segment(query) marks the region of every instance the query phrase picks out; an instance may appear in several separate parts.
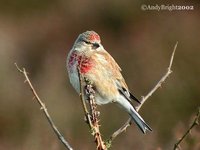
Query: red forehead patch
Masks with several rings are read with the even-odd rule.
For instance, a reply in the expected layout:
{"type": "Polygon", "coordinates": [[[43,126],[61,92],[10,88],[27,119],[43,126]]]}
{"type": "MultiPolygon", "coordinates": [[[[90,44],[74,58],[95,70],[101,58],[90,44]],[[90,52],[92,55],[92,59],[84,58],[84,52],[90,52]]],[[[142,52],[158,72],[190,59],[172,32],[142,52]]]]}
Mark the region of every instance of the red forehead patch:
{"type": "Polygon", "coordinates": [[[88,40],[95,41],[100,41],[100,38],[98,34],[94,33],[90,34],[88,38],[90,39],[88,40]]]}

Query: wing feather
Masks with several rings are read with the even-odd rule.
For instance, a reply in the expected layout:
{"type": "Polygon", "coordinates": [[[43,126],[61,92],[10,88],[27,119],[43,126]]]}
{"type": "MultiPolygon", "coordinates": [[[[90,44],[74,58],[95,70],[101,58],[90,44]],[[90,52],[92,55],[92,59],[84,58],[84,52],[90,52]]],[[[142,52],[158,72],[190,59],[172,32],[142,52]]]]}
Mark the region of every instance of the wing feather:
{"type": "Polygon", "coordinates": [[[96,68],[92,69],[93,73],[88,74],[88,78],[94,81],[96,88],[100,95],[107,97],[115,98],[116,94],[120,92],[120,94],[124,95],[124,96],[127,100],[131,101],[132,99],[137,101],[139,104],[139,100],[129,92],[128,87],[121,73],[122,70],[121,69],[114,59],[107,51],[103,50],[99,51],[95,51],[91,56],[91,58],[95,65],[93,66],[96,68]],[[92,75],[95,74],[95,77],[92,75]]]}

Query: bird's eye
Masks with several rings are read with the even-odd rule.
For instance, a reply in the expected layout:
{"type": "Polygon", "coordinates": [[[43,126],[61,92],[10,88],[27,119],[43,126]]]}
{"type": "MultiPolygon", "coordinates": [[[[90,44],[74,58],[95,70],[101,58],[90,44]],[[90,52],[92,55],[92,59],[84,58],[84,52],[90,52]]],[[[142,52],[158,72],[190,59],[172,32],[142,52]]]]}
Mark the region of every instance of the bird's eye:
{"type": "Polygon", "coordinates": [[[91,43],[87,41],[83,41],[87,44],[91,44],[91,43]]]}

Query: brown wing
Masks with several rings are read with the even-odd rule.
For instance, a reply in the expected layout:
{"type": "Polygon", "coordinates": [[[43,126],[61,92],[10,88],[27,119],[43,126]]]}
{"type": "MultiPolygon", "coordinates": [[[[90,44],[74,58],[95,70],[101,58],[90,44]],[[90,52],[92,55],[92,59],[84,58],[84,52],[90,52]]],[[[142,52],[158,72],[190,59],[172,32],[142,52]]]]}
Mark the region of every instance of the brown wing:
{"type": "Polygon", "coordinates": [[[131,101],[132,99],[138,102],[139,104],[140,102],[134,95],[129,92],[128,87],[121,73],[122,70],[121,69],[112,56],[106,51],[97,51],[99,52],[95,53],[101,57],[107,61],[105,62],[109,62],[110,65],[106,65],[107,68],[106,69],[110,71],[110,75],[113,76],[110,78],[113,78],[114,77],[116,81],[116,84],[118,84],[118,90],[121,94],[125,96],[127,100],[131,101]]]}
{"type": "Polygon", "coordinates": [[[95,86],[98,93],[103,97],[110,100],[114,101],[114,100],[119,93],[120,93],[126,97],[126,99],[130,101],[132,99],[138,100],[129,92],[129,91],[124,79],[121,73],[121,69],[114,59],[112,57],[108,52],[104,50],[105,51],[96,51],[91,54],[90,52],[90,58],[94,65],[93,66],[90,72],[84,75],[88,78],[88,79],[92,81],[95,86]]]}
{"type": "Polygon", "coordinates": [[[116,78],[116,79],[124,88],[128,88],[123,77],[121,73],[122,70],[121,69],[112,56],[106,51],[98,51],[97,54],[98,55],[102,57],[104,58],[102,59],[105,59],[110,65],[105,66],[107,67],[107,68],[110,72],[112,76],[116,78]]]}

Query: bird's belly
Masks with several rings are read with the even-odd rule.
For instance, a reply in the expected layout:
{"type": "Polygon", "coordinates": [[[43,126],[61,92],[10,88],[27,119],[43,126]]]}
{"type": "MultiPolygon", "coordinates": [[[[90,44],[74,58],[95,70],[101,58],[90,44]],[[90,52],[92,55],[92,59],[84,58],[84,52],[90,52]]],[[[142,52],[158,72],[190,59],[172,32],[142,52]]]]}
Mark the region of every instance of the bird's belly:
{"type": "MultiPolygon", "coordinates": [[[[118,92],[111,78],[108,78],[107,75],[100,76],[100,73],[95,73],[90,70],[89,72],[81,74],[84,75],[82,76],[88,78],[92,83],[94,87],[95,91],[95,100],[97,105],[102,105],[110,103],[115,102],[116,94],[117,96],[118,92]]],[[[79,92],[80,94],[80,87],[79,78],[76,65],[74,65],[69,73],[70,82],[78,94],[79,92]]],[[[85,99],[87,99],[86,97],[85,99]]]]}
{"type": "Polygon", "coordinates": [[[113,100],[105,97],[100,96],[97,92],[95,95],[95,100],[97,105],[102,105],[114,102],[113,100]]]}
{"type": "Polygon", "coordinates": [[[91,81],[94,87],[95,91],[95,95],[96,103],[99,105],[101,105],[109,103],[115,102],[116,98],[117,95],[119,94],[116,86],[111,76],[110,78],[106,73],[105,75],[104,70],[101,71],[102,68],[99,69],[99,70],[95,69],[90,71],[90,72],[85,74],[85,77],[91,81]],[[100,70],[100,72],[98,71],[100,70]]]}

